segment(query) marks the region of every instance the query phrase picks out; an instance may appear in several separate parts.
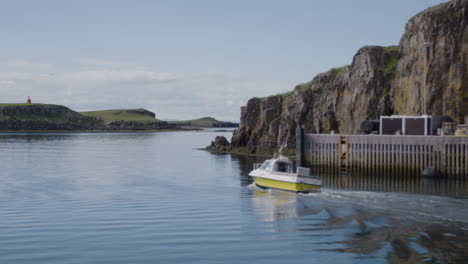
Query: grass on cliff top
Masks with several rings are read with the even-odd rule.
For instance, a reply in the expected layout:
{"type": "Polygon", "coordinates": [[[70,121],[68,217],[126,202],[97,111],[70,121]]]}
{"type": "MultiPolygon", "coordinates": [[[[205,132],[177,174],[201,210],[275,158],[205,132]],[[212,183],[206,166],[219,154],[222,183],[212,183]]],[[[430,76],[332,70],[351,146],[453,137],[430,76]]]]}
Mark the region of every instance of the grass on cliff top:
{"type": "Polygon", "coordinates": [[[148,114],[139,113],[131,112],[132,110],[136,111],[142,109],[114,109],[112,110],[105,110],[95,111],[81,112],[79,113],[85,116],[101,118],[105,124],[108,124],[115,121],[124,121],[145,122],[155,122],[159,120],[148,114]]]}
{"type": "Polygon", "coordinates": [[[261,101],[265,101],[271,98],[275,97],[279,97],[283,99],[289,96],[292,92],[290,91],[288,92],[283,93],[272,95],[271,95],[264,97],[253,97],[260,100],[261,101]]]}
{"type": "Polygon", "coordinates": [[[302,91],[309,89],[311,87],[312,83],[313,80],[309,81],[309,82],[297,85],[295,89],[299,89],[297,90],[302,91]]]}
{"type": "Polygon", "coordinates": [[[212,117],[204,117],[200,118],[191,120],[175,121],[171,121],[170,123],[180,124],[183,123],[190,123],[195,126],[211,126],[214,124],[219,123],[221,122],[212,117]]]}
{"type": "Polygon", "coordinates": [[[383,47],[384,53],[385,54],[391,54],[397,52],[398,52],[399,48],[398,46],[386,46],[388,47],[383,47]]]}
{"type": "Polygon", "coordinates": [[[328,72],[321,73],[317,75],[310,81],[306,83],[300,84],[295,87],[295,89],[297,89],[300,91],[304,91],[310,89],[314,80],[319,77],[322,76],[329,74],[337,75],[341,74],[346,70],[350,68],[350,65],[346,65],[346,66],[339,67],[330,69],[328,72]]]}
{"type": "Polygon", "coordinates": [[[457,14],[449,9],[449,6],[452,1],[447,2],[439,4],[429,8],[417,14],[416,16],[422,15],[426,15],[433,18],[437,19],[439,22],[444,23],[450,23],[455,21],[457,16],[457,14]]]}
{"type": "Polygon", "coordinates": [[[447,3],[444,3],[431,7],[421,13],[427,13],[435,15],[440,18],[449,18],[450,14],[448,13],[451,11],[449,11],[447,3]]]}
{"type": "Polygon", "coordinates": [[[339,74],[343,72],[351,66],[349,65],[347,65],[342,67],[336,68],[332,68],[330,71],[335,74],[337,74],[335,75],[339,74]]]}
{"type": "Polygon", "coordinates": [[[383,52],[385,56],[388,56],[389,58],[388,62],[384,69],[383,70],[386,74],[390,74],[393,76],[396,71],[396,69],[398,62],[398,57],[399,47],[397,46],[388,46],[390,47],[385,47],[383,52]]]}

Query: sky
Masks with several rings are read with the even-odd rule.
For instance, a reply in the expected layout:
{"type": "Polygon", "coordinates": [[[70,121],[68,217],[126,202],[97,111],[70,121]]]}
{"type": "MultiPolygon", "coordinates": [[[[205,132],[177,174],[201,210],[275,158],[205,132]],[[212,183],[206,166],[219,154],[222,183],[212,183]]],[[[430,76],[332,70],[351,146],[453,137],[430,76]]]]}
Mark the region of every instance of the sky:
{"type": "Polygon", "coordinates": [[[0,103],[24,102],[29,95],[34,102],[65,105],[77,111],[84,111],[123,108],[144,108],[156,113],[157,118],[181,120],[209,116],[228,121],[239,121],[240,107],[253,97],[262,97],[290,91],[298,84],[307,82],[319,73],[349,64],[359,48],[368,45],[390,46],[398,44],[404,32],[406,22],[413,16],[427,8],[446,1],[436,0],[328,0],[163,0],[82,0],[78,1],[52,0],[0,0],[0,103]]]}

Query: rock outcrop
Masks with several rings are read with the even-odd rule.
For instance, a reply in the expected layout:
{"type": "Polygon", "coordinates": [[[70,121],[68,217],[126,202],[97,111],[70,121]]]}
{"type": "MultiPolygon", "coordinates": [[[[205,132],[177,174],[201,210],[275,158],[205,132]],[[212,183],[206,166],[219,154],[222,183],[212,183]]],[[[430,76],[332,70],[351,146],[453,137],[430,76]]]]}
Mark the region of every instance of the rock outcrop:
{"type": "Polygon", "coordinates": [[[352,65],[337,69],[333,69],[328,72],[316,76],[311,82],[297,86],[290,93],[264,98],[254,98],[248,101],[247,106],[242,109],[240,126],[232,138],[232,144],[237,147],[242,146],[264,150],[277,147],[285,142],[288,147],[293,148],[296,125],[304,125],[307,132],[315,133],[327,133],[332,130],[339,131],[343,133],[351,133],[357,131],[362,120],[369,119],[377,119],[380,114],[392,114],[391,101],[391,81],[393,77],[398,51],[395,47],[364,47],[355,55],[352,65]]]}
{"type": "Polygon", "coordinates": [[[104,130],[149,130],[170,129],[176,129],[180,128],[177,125],[168,123],[168,122],[163,121],[151,122],[146,122],[126,121],[115,121],[106,125],[101,129],[104,130]]]}
{"type": "Polygon", "coordinates": [[[223,136],[216,136],[215,140],[211,142],[211,147],[224,147],[229,145],[229,143],[227,139],[223,136]]]}
{"type": "Polygon", "coordinates": [[[290,148],[294,147],[296,125],[303,125],[308,133],[328,133],[333,130],[342,133],[358,133],[361,121],[375,119],[382,115],[400,114],[407,115],[423,114],[423,96],[424,78],[427,84],[427,114],[449,116],[460,123],[468,111],[468,0],[455,0],[428,9],[417,15],[408,22],[405,33],[398,47],[365,47],[359,50],[354,57],[351,65],[334,69],[318,75],[310,82],[296,86],[292,92],[263,98],[254,98],[249,100],[246,106],[242,107],[240,125],[232,137],[231,144],[233,148],[242,147],[261,151],[277,147],[283,144],[290,148]]]}

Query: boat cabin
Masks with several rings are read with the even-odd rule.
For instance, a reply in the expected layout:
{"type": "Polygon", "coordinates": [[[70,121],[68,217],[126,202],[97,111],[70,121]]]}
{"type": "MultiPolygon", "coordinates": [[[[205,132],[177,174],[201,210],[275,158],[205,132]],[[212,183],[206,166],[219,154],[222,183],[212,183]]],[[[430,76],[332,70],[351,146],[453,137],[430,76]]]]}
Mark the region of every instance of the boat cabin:
{"type": "Polygon", "coordinates": [[[292,163],[289,159],[279,157],[281,158],[275,159],[267,160],[261,165],[260,169],[276,172],[287,173],[294,173],[293,171],[293,167],[292,163]]]}

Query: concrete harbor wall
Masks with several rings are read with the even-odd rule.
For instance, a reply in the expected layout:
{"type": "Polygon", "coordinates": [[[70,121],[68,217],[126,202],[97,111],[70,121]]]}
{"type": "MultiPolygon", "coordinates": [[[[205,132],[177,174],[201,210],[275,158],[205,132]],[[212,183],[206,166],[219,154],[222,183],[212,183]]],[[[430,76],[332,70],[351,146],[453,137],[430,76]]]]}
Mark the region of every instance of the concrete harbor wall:
{"type": "Polygon", "coordinates": [[[297,141],[296,154],[299,162],[312,168],[314,172],[331,173],[339,173],[344,165],[350,174],[367,175],[385,175],[399,177],[419,176],[425,170],[446,178],[468,179],[468,137],[429,136],[359,135],[309,134],[304,134],[303,129],[299,127],[296,132],[297,141]],[[341,143],[342,137],[346,137],[347,147],[341,143]],[[346,161],[339,158],[346,151],[346,161]]]}

